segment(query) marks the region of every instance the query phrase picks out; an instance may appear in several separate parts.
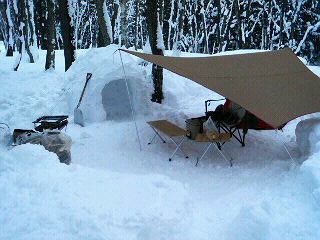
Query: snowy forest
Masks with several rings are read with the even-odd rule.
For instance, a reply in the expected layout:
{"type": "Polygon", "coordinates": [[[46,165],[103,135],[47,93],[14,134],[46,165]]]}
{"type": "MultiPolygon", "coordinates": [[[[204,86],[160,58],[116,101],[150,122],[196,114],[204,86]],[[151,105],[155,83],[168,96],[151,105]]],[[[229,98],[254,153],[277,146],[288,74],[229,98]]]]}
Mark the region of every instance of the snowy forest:
{"type": "Polygon", "coordinates": [[[0,0],[0,240],[74,239],[87,240],[320,240],[320,0],[0,0]]]}
{"type": "Polygon", "coordinates": [[[28,54],[30,63],[37,60],[37,49],[47,50],[47,56],[46,69],[54,67],[54,49],[67,49],[71,52],[65,56],[69,58],[69,62],[74,61],[73,50],[95,47],[103,47],[112,43],[129,48],[140,49],[150,42],[152,51],[155,55],[157,50],[173,50],[211,54],[223,51],[241,49],[269,49],[273,50],[288,47],[292,49],[296,54],[307,59],[310,65],[320,65],[320,0],[138,0],[50,0],[46,1],[38,0],[0,0],[0,40],[4,41],[6,48],[7,56],[12,56],[14,51],[28,54]]]}

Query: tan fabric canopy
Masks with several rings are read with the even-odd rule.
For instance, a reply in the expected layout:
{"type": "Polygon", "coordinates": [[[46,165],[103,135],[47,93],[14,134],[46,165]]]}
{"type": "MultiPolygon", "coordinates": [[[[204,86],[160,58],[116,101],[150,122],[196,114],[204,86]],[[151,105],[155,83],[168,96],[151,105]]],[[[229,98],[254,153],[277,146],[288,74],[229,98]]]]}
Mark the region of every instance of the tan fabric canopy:
{"type": "Polygon", "coordinates": [[[310,71],[298,58],[290,49],[246,54],[219,56],[190,58],[162,56],[147,54],[121,49],[121,50],[158,65],[171,71],[194,81],[212,90],[237,103],[263,120],[276,128],[293,119],[306,114],[320,111],[320,103],[319,99],[320,91],[320,78],[310,71]]]}

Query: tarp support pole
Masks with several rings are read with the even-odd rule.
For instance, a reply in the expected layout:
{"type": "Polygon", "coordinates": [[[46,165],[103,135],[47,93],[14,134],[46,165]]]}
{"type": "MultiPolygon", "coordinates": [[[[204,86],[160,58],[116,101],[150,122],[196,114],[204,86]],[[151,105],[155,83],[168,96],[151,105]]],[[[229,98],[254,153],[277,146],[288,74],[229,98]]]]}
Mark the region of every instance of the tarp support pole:
{"type": "MultiPolygon", "coordinates": [[[[285,143],[281,138],[280,136],[280,138],[282,143],[284,147],[284,148],[288,154],[293,164],[297,164],[296,163],[294,160],[287,147],[285,144],[285,143]]],[[[277,135],[278,134],[278,130],[276,130],[277,135]]]]}
{"type": "Polygon", "coordinates": [[[133,122],[134,120],[135,128],[139,144],[139,148],[141,152],[142,150],[142,148],[139,133],[136,120],[135,113],[131,96],[129,89],[127,76],[125,70],[123,61],[121,51],[119,51],[119,53],[121,61],[123,71],[126,85],[126,89],[129,97],[129,102],[131,110],[132,116],[133,122]]]}
{"type": "Polygon", "coordinates": [[[283,141],[283,145],[290,158],[295,165],[295,162],[293,158],[287,148],[284,142],[283,141]]]}

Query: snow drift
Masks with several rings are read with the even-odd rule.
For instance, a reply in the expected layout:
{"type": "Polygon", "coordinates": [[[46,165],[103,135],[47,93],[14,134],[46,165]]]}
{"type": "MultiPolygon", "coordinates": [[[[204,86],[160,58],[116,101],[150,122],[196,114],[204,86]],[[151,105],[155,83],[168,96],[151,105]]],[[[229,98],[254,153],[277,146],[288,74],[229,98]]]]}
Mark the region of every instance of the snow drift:
{"type": "Polygon", "coordinates": [[[69,167],[63,164],[59,164],[56,155],[44,150],[42,146],[28,145],[17,146],[9,152],[0,149],[0,212],[0,239],[36,239],[68,239],[159,239],[170,239],[168,228],[173,232],[178,231],[191,207],[187,191],[184,185],[165,176],[152,174],[139,175],[133,174],[122,174],[109,171],[102,171],[86,168],[76,165],[69,167]],[[123,236],[124,232],[128,233],[127,237],[123,236]],[[136,238],[132,236],[141,236],[136,238]]]}
{"type": "Polygon", "coordinates": [[[301,167],[301,169],[305,176],[308,184],[316,199],[320,204],[320,118],[311,118],[302,121],[297,125],[296,130],[296,138],[302,157],[306,158],[301,167]]]}

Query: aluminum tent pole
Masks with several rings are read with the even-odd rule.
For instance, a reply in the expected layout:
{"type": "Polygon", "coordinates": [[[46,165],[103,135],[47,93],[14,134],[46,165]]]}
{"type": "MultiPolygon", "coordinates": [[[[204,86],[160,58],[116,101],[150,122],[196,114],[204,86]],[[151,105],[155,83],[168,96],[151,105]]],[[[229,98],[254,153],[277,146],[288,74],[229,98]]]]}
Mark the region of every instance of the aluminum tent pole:
{"type": "MultiPolygon", "coordinates": [[[[286,152],[287,152],[293,164],[296,165],[296,161],[294,160],[287,147],[285,143],[281,137],[280,135],[280,139],[286,152]]],[[[276,130],[276,134],[278,135],[278,130],[276,130]]]]}
{"type": "Polygon", "coordinates": [[[125,80],[127,93],[129,97],[129,102],[131,110],[132,116],[133,122],[134,120],[135,128],[139,144],[139,148],[141,152],[142,150],[142,148],[139,133],[136,120],[135,113],[131,96],[129,89],[127,76],[125,70],[123,61],[121,51],[119,51],[119,53],[121,61],[123,71],[125,80]]]}

